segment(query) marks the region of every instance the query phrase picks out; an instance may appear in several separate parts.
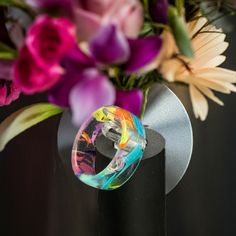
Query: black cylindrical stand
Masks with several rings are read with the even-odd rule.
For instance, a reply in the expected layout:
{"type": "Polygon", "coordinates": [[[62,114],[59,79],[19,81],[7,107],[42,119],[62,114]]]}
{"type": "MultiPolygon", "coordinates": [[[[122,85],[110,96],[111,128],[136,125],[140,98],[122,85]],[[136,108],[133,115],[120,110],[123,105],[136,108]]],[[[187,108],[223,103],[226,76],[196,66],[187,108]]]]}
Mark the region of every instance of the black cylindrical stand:
{"type": "MultiPolygon", "coordinates": [[[[131,179],[124,186],[112,191],[99,191],[98,197],[99,213],[99,231],[98,235],[103,236],[164,236],[165,234],[165,153],[164,149],[165,145],[165,141],[161,135],[152,130],[146,129],[147,139],[148,143],[141,164],[131,179]]],[[[107,141],[105,138],[98,139],[96,144],[97,148],[97,159],[100,162],[95,164],[102,169],[110,160],[108,159],[114,157],[114,150],[112,142],[107,141]]]]}

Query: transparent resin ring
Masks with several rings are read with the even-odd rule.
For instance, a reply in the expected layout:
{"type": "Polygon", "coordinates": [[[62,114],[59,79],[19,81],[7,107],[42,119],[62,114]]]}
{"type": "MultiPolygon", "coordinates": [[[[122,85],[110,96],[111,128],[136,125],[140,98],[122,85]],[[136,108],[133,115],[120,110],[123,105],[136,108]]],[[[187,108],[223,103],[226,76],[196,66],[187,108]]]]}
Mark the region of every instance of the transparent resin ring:
{"type": "Polygon", "coordinates": [[[78,132],[75,139],[72,151],[72,165],[75,175],[83,182],[88,185],[99,189],[108,190],[112,190],[121,186],[132,176],[139,164],[143,155],[144,150],[146,146],[146,141],[145,130],[139,119],[131,113],[118,107],[112,106],[106,106],[108,107],[103,107],[94,112],[81,127],[78,132]],[[107,167],[100,172],[96,174],[95,164],[96,166],[96,140],[102,135],[114,142],[114,147],[116,150],[115,156],[111,160],[107,167]]]}

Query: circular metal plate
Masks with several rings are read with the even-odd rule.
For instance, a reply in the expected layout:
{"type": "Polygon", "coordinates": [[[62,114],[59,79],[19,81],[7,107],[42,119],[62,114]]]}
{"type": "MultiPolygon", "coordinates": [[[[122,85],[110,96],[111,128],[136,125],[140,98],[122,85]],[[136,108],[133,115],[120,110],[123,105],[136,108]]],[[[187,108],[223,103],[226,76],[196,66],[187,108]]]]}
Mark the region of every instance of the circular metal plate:
{"type": "MultiPolygon", "coordinates": [[[[181,102],[177,97],[170,89],[163,85],[157,85],[152,88],[149,95],[147,107],[143,120],[143,124],[160,133],[166,139],[166,194],[168,194],[178,183],[182,178],[189,164],[191,158],[193,142],[192,129],[188,115],[184,107],[181,102]]],[[[78,128],[74,127],[71,122],[71,114],[67,111],[62,116],[58,132],[58,146],[59,152],[62,158],[67,161],[70,161],[70,156],[73,143],[78,130],[78,128]]]]}
{"type": "Polygon", "coordinates": [[[158,132],[165,138],[166,142],[166,195],[177,185],[184,175],[186,171],[190,161],[192,153],[193,143],[193,139],[192,128],[189,117],[183,105],[176,95],[167,87],[163,85],[157,85],[152,88],[149,94],[148,102],[146,111],[143,120],[143,124],[158,132]]]}

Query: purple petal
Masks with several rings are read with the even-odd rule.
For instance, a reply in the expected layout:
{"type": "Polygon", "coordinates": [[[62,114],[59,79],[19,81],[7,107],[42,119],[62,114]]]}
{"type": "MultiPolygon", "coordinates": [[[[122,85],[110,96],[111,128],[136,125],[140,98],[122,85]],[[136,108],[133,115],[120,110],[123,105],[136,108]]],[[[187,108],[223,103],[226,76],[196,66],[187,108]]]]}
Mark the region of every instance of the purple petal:
{"type": "Polygon", "coordinates": [[[126,69],[125,67],[127,73],[132,73],[136,72],[140,70],[148,64],[152,62],[158,55],[160,51],[162,45],[162,41],[160,37],[158,36],[151,36],[147,37],[138,39],[129,39],[130,48],[131,50],[131,54],[129,60],[126,65],[126,69]]]}
{"type": "Polygon", "coordinates": [[[9,60],[1,59],[0,62],[0,79],[12,80],[12,71],[14,63],[14,60],[9,60]]]}
{"type": "Polygon", "coordinates": [[[116,93],[116,100],[115,104],[120,107],[125,109],[129,111],[137,116],[139,116],[141,111],[143,100],[143,93],[142,91],[138,89],[134,89],[129,91],[119,90],[117,88],[116,93]]]}
{"type": "Polygon", "coordinates": [[[61,78],[59,82],[49,91],[49,98],[48,96],[49,101],[53,103],[62,107],[69,107],[69,94],[72,88],[82,79],[83,71],[87,68],[91,68],[94,66],[94,62],[78,48],[75,48],[64,59],[63,61],[63,65],[65,69],[65,73],[61,78]]]}
{"type": "Polygon", "coordinates": [[[83,75],[83,79],[71,90],[70,97],[70,104],[73,114],[73,123],[79,127],[89,115],[97,109],[102,106],[109,105],[113,105],[115,100],[115,90],[111,82],[105,76],[101,74],[95,69],[91,69],[86,71],[83,75]]]}
{"type": "Polygon", "coordinates": [[[114,25],[109,25],[102,27],[91,41],[90,44],[90,50],[93,56],[98,62],[106,64],[113,64],[122,63],[128,60],[130,53],[128,41],[122,32],[117,29],[114,25]]]}
{"type": "Polygon", "coordinates": [[[150,14],[153,21],[158,22],[156,23],[161,23],[166,24],[167,22],[168,13],[168,9],[169,3],[168,5],[168,0],[151,0],[149,3],[150,14]]]}

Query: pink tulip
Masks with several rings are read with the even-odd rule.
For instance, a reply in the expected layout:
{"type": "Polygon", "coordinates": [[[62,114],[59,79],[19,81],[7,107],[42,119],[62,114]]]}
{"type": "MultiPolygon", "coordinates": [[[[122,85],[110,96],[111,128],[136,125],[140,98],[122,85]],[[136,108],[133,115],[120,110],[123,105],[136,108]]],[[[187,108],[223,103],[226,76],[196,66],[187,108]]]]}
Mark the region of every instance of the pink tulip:
{"type": "Polygon", "coordinates": [[[141,27],[143,23],[143,9],[141,4],[139,0],[92,0],[78,0],[78,7],[76,10],[76,16],[78,35],[80,40],[87,40],[91,38],[98,30],[101,25],[108,24],[113,24],[117,26],[126,36],[132,38],[136,38],[140,31],[141,27]]]}

